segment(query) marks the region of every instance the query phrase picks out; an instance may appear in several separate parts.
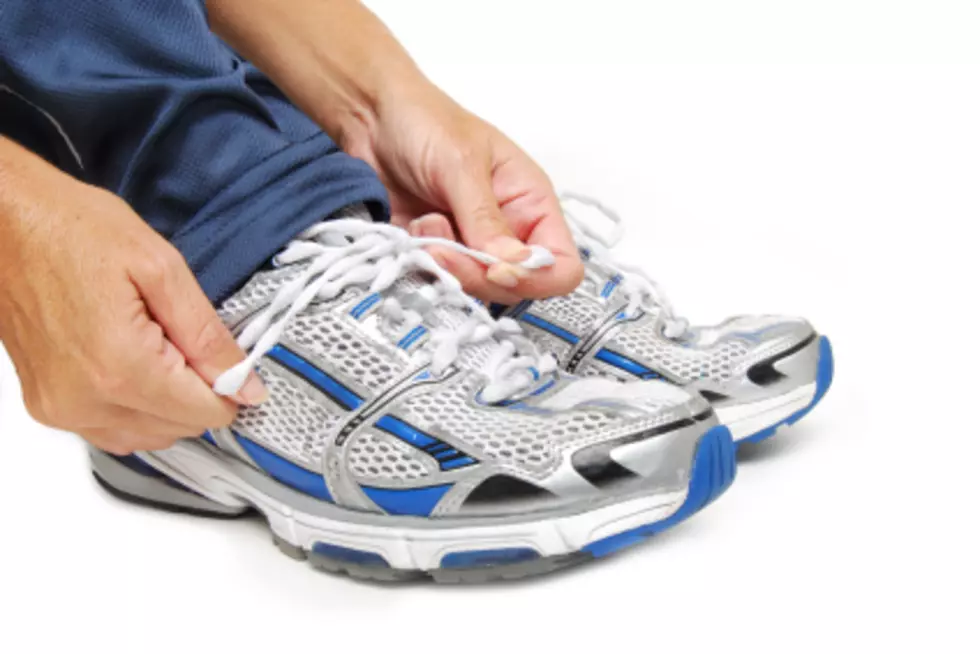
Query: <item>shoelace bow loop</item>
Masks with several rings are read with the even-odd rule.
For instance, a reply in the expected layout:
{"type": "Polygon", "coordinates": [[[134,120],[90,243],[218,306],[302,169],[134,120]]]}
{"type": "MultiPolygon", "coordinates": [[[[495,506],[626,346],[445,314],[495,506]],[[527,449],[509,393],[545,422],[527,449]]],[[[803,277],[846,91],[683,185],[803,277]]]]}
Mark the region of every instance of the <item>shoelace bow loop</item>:
{"type": "MultiPolygon", "coordinates": [[[[590,262],[622,278],[621,287],[628,300],[626,314],[632,315],[642,306],[649,303],[660,309],[664,325],[664,335],[669,339],[679,338],[688,332],[689,322],[676,314],[666,294],[658,283],[639,267],[617,261],[611,251],[623,236],[623,221],[619,214],[598,200],[587,195],[571,192],[563,192],[560,197],[562,208],[577,241],[590,251],[590,262]],[[613,224],[613,233],[606,235],[596,229],[574,211],[574,204],[584,205],[596,211],[613,224]]],[[[586,274],[594,283],[601,284],[606,280],[593,271],[587,269],[586,274]]]]}
{"type": "MultiPolygon", "coordinates": [[[[305,263],[307,267],[277,290],[270,304],[252,319],[238,338],[239,345],[249,353],[245,360],[219,376],[213,387],[218,394],[231,396],[239,391],[260,359],[276,345],[290,322],[317,299],[331,299],[348,287],[367,284],[370,293],[383,292],[408,272],[421,271],[435,277],[434,282],[419,289],[433,310],[439,306],[447,306],[466,311],[467,316],[458,326],[435,328],[429,337],[429,363],[437,374],[455,361],[464,347],[483,342],[496,342],[488,359],[486,373],[490,380],[481,393],[488,403],[503,400],[529,384],[535,375],[514,373],[534,367],[542,374],[553,372],[556,367],[553,357],[541,354],[522,334],[514,321],[493,319],[484,307],[465,295],[458,280],[442,268],[424,248],[432,244],[449,248],[489,265],[501,262],[497,257],[470,249],[456,242],[437,238],[416,238],[396,227],[353,219],[339,219],[319,224],[307,230],[275,257],[276,262],[283,265],[305,263]]],[[[419,312],[405,309],[392,297],[381,304],[383,313],[400,320],[410,319],[419,324],[424,317],[419,312]]],[[[553,264],[554,256],[544,248],[533,245],[531,258],[519,265],[533,269],[553,264]]]]}

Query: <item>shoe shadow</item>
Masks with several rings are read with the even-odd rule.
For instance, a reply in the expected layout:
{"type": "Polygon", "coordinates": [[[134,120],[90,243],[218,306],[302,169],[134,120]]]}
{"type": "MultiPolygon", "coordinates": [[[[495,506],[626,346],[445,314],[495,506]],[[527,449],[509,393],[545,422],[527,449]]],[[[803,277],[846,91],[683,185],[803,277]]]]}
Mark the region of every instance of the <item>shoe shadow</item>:
{"type": "Polygon", "coordinates": [[[772,459],[794,455],[806,449],[816,436],[816,432],[808,423],[780,427],[774,436],[757,443],[744,443],[737,448],[736,461],[739,466],[750,466],[762,464],[772,459]]]}

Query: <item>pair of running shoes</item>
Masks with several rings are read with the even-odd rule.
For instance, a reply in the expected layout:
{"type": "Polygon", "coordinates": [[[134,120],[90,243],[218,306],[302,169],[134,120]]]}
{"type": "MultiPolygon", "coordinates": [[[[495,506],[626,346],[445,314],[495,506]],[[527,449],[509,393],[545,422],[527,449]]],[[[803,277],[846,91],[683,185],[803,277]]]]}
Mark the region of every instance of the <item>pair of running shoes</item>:
{"type": "MultiPolygon", "coordinates": [[[[255,368],[271,392],[267,403],[242,410],[233,424],[163,450],[122,457],[91,451],[96,480],[115,495],[154,507],[218,517],[236,517],[258,511],[267,521],[282,552],[324,569],[385,582],[429,577],[442,582],[476,582],[532,576],[612,554],[692,516],[728,489],[736,476],[736,447],[771,437],[779,426],[797,422],[823,398],[833,378],[830,342],[803,320],[772,316],[737,317],[712,327],[693,327],[675,315],[661,290],[641,270],[618,263],[608,250],[613,243],[574,215],[581,204],[604,212],[618,229],[619,217],[588,197],[570,196],[563,201],[587,270],[584,282],[571,295],[488,309],[466,294],[424,249],[435,244],[463,251],[489,265],[494,258],[439,239],[418,239],[395,227],[373,223],[364,211],[319,224],[294,240],[218,310],[250,356],[219,379],[214,390],[232,396],[255,368]]],[[[527,267],[547,266],[551,254],[536,247],[527,267]]]]}

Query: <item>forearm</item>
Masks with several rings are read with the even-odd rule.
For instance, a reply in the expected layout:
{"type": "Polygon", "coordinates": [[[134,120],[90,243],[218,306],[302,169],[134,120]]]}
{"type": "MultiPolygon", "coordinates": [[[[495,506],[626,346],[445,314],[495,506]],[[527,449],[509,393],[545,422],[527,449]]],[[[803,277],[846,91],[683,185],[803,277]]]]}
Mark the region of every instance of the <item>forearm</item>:
{"type": "Polygon", "coordinates": [[[64,175],[45,161],[11,140],[0,135],[0,286],[9,272],[16,270],[19,258],[19,246],[22,234],[28,230],[36,229],[38,222],[36,212],[32,210],[31,195],[40,192],[39,177],[64,175]]]}
{"type": "Polygon", "coordinates": [[[292,0],[286,9],[279,0],[207,0],[210,24],[213,30],[263,71],[302,109],[322,126],[329,135],[342,144],[348,135],[372,129],[374,120],[384,104],[431,91],[431,86],[402,47],[379,19],[357,0],[292,0]]]}

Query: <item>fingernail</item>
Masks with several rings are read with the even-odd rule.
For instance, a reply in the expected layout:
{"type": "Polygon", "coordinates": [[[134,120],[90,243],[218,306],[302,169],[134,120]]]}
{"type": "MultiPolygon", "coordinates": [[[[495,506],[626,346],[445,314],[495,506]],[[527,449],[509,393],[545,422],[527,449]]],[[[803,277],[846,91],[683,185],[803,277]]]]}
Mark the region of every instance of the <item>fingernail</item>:
{"type": "Polygon", "coordinates": [[[487,279],[493,283],[506,288],[512,288],[517,286],[520,280],[519,276],[516,273],[518,269],[514,266],[504,263],[492,265],[488,270],[487,275],[487,279]]]}
{"type": "Polygon", "coordinates": [[[500,236],[487,243],[486,251],[506,261],[517,263],[524,261],[531,256],[531,252],[530,248],[520,241],[514,238],[506,236],[500,236]]]}
{"type": "Polygon", "coordinates": [[[257,406],[269,399],[269,393],[259,377],[254,371],[249,376],[245,384],[237,395],[241,403],[251,406],[257,406]]]}
{"type": "Polygon", "coordinates": [[[409,233],[414,237],[419,237],[426,236],[426,222],[423,217],[410,222],[408,228],[409,233]]]}

